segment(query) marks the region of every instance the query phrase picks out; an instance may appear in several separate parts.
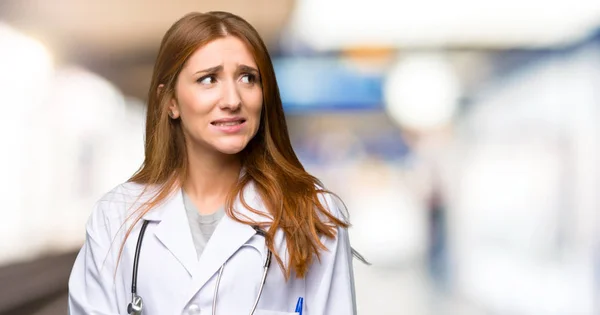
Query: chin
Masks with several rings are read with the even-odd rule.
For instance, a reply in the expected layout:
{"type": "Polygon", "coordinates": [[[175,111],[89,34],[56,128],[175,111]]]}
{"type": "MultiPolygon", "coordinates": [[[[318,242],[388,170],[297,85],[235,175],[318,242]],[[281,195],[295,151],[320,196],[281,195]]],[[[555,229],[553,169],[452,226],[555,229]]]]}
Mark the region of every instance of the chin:
{"type": "Polygon", "coordinates": [[[216,148],[218,151],[224,154],[233,155],[237,154],[244,150],[246,146],[246,144],[232,145],[234,144],[230,145],[223,145],[216,148]]]}

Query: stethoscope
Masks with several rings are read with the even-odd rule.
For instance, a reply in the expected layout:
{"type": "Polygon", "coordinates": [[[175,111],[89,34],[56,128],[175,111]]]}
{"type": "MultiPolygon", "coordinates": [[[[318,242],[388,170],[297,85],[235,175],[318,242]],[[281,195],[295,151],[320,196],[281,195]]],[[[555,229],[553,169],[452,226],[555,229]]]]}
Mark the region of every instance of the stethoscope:
{"type": "MultiPolygon", "coordinates": [[[[140,252],[143,239],[149,220],[144,220],[139,234],[134,257],[132,283],[131,290],[132,296],[131,303],[128,304],[127,309],[128,314],[141,315],[143,308],[143,298],[137,294],[137,277],[140,252]]],[[[263,272],[258,293],[250,312],[250,315],[253,315],[260,300],[272,258],[272,253],[267,247],[267,255],[263,265],[263,272]]],[[[217,277],[212,304],[212,314],[216,315],[217,294],[224,268],[227,263],[223,263],[220,268],[217,277]]],[[[261,229],[257,226],[253,226],[256,234],[265,237],[265,231],[261,229]]]]}

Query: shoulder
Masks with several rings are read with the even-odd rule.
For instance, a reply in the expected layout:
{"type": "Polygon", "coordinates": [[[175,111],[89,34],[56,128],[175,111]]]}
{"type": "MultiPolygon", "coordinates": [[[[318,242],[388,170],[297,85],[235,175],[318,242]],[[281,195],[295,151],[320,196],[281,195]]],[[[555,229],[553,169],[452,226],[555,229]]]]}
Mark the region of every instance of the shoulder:
{"type": "Polygon", "coordinates": [[[107,228],[116,223],[121,224],[125,222],[127,217],[134,211],[141,206],[152,197],[153,189],[146,185],[130,182],[126,182],[117,186],[105,193],[102,197],[98,199],[94,206],[88,222],[88,229],[95,230],[102,227],[107,228]]]}
{"type": "MultiPolygon", "coordinates": [[[[343,222],[349,223],[349,216],[346,207],[341,198],[329,191],[321,184],[315,184],[318,200],[322,207],[332,215],[343,222]]],[[[259,216],[267,217],[271,216],[257,189],[256,184],[252,179],[243,188],[239,197],[243,198],[245,203],[258,212],[259,216]]],[[[260,218],[251,213],[244,213],[248,218],[255,219],[260,218]]],[[[322,212],[320,218],[322,220],[327,220],[327,216],[322,212]]],[[[244,207],[240,206],[240,210],[244,211],[244,207]]]]}
{"type": "Polygon", "coordinates": [[[143,203],[151,198],[153,190],[149,186],[132,182],[125,182],[115,187],[103,195],[96,203],[104,206],[104,208],[113,209],[118,209],[124,206],[130,206],[143,203]]]}
{"type": "Polygon", "coordinates": [[[101,202],[126,202],[136,199],[140,196],[146,191],[148,191],[147,185],[135,183],[136,182],[126,182],[121,184],[120,184],[104,194],[99,200],[101,202]]]}
{"type": "Polygon", "coordinates": [[[316,188],[318,193],[318,197],[319,201],[324,208],[332,215],[343,222],[349,224],[349,214],[345,205],[342,199],[334,193],[328,190],[321,185],[317,183],[316,188]]]}

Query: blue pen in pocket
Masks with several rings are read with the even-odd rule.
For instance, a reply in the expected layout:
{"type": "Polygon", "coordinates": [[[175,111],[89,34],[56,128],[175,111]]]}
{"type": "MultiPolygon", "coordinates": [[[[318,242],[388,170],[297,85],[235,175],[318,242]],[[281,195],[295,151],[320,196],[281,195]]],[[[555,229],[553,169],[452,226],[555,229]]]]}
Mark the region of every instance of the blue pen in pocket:
{"type": "Polygon", "coordinates": [[[295,312],[299,314],[300,315],[302,315],[303,305],[303,297],[299,297],[296,305],[295,312]]]}

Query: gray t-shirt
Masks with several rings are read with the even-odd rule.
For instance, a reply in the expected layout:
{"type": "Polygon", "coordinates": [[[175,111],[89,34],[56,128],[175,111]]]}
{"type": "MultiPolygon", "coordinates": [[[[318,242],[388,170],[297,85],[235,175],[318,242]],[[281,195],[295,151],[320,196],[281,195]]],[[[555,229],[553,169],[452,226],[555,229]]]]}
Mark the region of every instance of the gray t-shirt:
{"type": "Polygon", "coordinates": [[[225,214],[224,208],[222,207],[218,209],[215,213],[207,215],[201,215],[197,208],[187,194],[182,190],[184,205],[190,226],[191,231],[198,258],[199,259],[202,253],[218,224],[225,214]]]}

